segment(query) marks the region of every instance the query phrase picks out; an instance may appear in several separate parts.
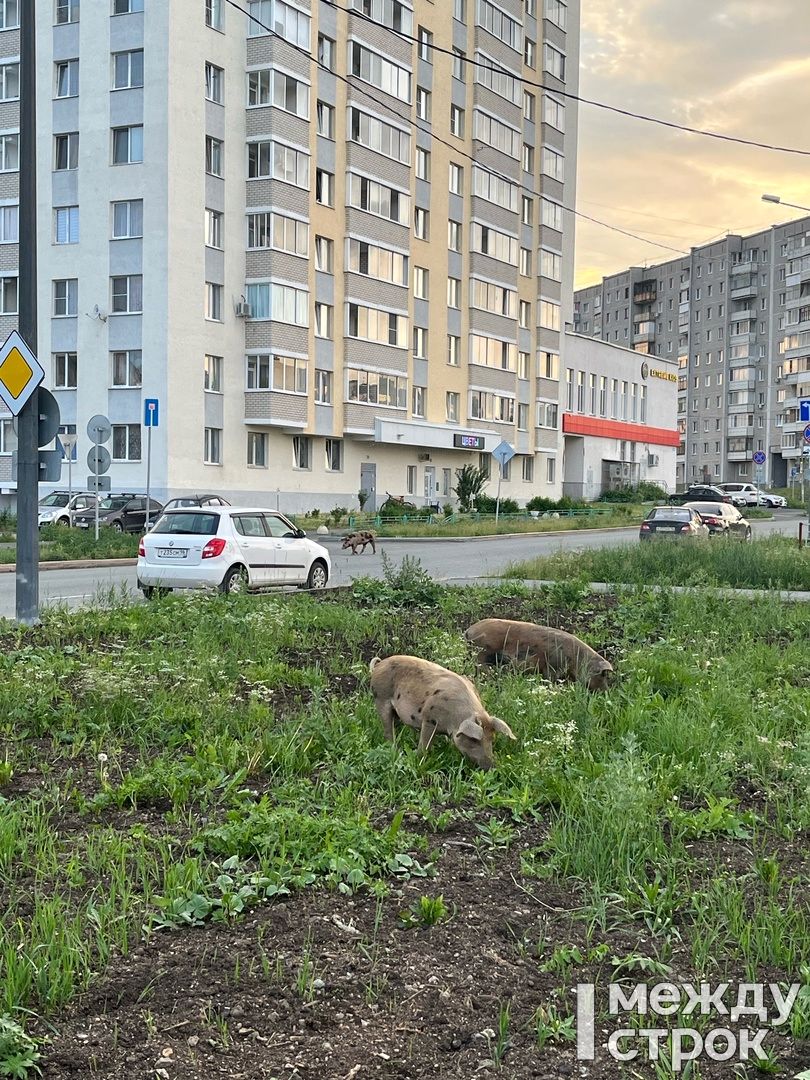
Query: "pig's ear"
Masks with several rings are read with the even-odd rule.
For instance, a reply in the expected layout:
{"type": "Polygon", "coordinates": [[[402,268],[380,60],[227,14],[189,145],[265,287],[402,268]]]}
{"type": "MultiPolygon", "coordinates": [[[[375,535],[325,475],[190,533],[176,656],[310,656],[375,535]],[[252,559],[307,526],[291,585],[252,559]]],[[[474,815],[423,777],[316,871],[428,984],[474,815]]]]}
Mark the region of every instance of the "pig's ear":
{"type": "Polygon", "coordinates": [[[464,736],[474,741],[483,742],[483,728],[471,718],[467,718],[459,726],[456,734],[464,736]]]}
{"type": "Polygon", "coordinates": [[[516,737],[509,726],[504,721],[497,717],[491,716],[490,718],[494,731],[506,736],[511,739],[516,741],[516,737]]]}

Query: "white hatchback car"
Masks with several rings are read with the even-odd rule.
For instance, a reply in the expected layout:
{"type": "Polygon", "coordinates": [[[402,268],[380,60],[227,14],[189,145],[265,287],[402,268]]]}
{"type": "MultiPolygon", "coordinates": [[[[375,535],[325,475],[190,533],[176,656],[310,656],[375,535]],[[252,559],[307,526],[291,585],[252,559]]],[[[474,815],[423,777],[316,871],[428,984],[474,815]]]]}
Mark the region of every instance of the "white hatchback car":
{"type": "Polygon", "coordinates": [[[140,541],[137,568],[138,585],[148,599],[158,591],[177,589],[216,589],[225,593],[291,585],[313,589],[324,588],[329,580],[331,565],[329,553],[324,547],[308,539],[304,533],[277,511],[251,507],[212,506],[172,510],[160,516],[155,525],[140,541]]]}

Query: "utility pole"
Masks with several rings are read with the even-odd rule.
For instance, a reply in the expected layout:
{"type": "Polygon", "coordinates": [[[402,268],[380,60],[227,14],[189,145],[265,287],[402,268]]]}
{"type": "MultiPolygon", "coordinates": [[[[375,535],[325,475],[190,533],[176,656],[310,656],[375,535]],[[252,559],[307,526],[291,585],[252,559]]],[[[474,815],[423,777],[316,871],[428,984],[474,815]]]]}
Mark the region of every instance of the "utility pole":
{"type": "MultiPolygon", "coordinates": [[[[36,102],[36,55],[35,0],[20,0],[20,149],[18,324],[20,335],[35,354],[37,349],[36,102]]],[[[39,393],[36,389],[19,413],[17,430],[18,440],[16,582],[16,617],[18,622],[31,625],[39,622],[39,544],[38,523],[39,441],[39,393]]]]}

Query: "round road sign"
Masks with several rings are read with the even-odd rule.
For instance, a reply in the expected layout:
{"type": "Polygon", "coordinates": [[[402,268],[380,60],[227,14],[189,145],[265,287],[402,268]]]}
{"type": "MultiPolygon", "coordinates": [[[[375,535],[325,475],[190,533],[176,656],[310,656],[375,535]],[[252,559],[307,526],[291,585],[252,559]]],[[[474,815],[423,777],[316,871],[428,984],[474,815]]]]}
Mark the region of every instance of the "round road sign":
{"type": "Polygon", "coordinates": [[[95,414],[89,421],[87,427],[87,433],[92,442],[97,443],[106,443],[109,439],[111,435],[111,427],[110,422],[107,417],[101,414],[95,414]]]}
{"type": "Polygon", "coordinates": [[[805,442],[810,444],[810,422],[805,427],[803,431],[803,437],[805,442]]]}
{"type": "Polygon", "coordinates": [[[89,450],[87,456],[87,464],[90,471],[95,475],[103,475],[109,470],[111,462],[111,457],[109,451],[104,447],[100,445],[96,445],[89,450]]]}
{"type": "Polygon", "coordinates": [[[765,463],[766,459],[765,453],[761,451],[758,451],[753,454],[753,460],[757,465],[761,465],[765,463]]]}

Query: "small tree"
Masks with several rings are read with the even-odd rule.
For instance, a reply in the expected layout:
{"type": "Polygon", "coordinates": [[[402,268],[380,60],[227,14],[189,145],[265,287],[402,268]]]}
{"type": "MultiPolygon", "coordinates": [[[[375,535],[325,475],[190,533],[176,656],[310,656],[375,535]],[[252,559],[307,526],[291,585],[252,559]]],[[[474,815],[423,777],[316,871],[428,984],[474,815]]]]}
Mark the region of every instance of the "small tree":
{"type": "Polygon", "coordinates": [[[364,508],[370,497],[370,492],[365,489],[360,489],[357,494],[360,511],[362,512],[364,508]]]}
{"type": "Polygon", "coordinates": [[[456,470],[456,476],[457,482],[454,490],[459,500],[459,505],[462,512],[469,511],[475,498],[480,495],[488,480],[487,470],[468,464],[456,470]]]}

